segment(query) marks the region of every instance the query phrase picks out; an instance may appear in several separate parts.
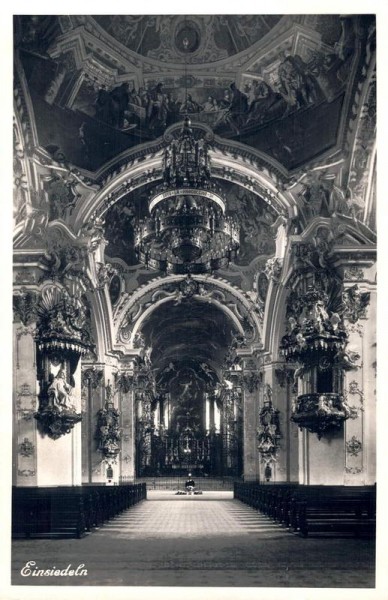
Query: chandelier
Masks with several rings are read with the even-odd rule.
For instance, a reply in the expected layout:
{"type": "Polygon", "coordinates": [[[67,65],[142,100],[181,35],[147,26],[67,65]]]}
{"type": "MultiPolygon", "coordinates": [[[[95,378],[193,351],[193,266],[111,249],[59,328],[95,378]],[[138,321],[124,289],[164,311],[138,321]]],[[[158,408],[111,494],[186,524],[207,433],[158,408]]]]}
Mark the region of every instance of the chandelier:
{"type": "Polygon", "coordinates": [[[239,247],[239,226],[236,219],[226,215],[226,205],[221,191],[212,180],[208,150],[208,145],[205,139],[195,139],[190,120],[186,115],[182,128],[177,137],[165,147],[163,161],[163,183],[154,189],[148,203],[149,217],[138,221],[135,231],[135,247],[139,261],[149,267],[165,272],[177,274],[202,273],[224,268],[236,257],[239,247]]]}

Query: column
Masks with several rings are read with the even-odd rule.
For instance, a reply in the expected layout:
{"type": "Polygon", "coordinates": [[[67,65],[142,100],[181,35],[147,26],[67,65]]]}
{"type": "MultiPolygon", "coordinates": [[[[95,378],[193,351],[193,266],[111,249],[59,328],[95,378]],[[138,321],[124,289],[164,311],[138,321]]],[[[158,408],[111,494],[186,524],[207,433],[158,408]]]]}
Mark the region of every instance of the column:
{"type": "Polygon", "coordinates": [[[209,417],[210,429],[214,430],[215,424],[215,406],[214,408],[215,401],[213,396],[211,396],[209,400],[209,417]]]}
{"type": "Polygon", "coordinates": [[[164,411],[163,415],[164,417],[164,424],[166,431],[169,429],[170,413],[170,397],[168,393],[164,396],[163,412],[164,411]]]}
{"type": "Polygon", "coordinates": [[[210,429],[210,401],[207,393],[205,399],[205,425],[206,431],[207,433],[210,429]]]}
{"type": "Polygon", "coordinates": [[[154,413],[154,426],[155,430],[158,430],[160,425],[160,403],[161,402],[157,401],[154,413]]]}
{"type": "Polygon", "coordinates": [[[220,410],[215,399],[214,400],[214,424],[216,432],[216,433],[220,433],[221,427],[221,419],[220,410]]]}

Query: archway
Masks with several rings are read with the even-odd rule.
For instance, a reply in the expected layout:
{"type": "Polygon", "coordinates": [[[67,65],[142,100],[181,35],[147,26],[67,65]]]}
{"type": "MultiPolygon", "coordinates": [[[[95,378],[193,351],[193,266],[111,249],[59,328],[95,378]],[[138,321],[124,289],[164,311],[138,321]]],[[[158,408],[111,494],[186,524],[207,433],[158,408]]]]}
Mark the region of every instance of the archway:
{"type": "Polygon", "coordinates": [[[144,341],[150,368],[153,374],[154,387],[153,394],[140,390],[136,394],[136,476],[176,476],[185,474],[189,471],[197,476],[239,476],[242,472],[242,431],[243,415],[242,394],[230,394],[223,377],[226,359],[234,340],[240,335],[235,323],[227,314],[214,304],[204,302],[194,297],[184,297],[180,300],[172,299],[159,305],[142,323],[140,334],[144,341]]]}

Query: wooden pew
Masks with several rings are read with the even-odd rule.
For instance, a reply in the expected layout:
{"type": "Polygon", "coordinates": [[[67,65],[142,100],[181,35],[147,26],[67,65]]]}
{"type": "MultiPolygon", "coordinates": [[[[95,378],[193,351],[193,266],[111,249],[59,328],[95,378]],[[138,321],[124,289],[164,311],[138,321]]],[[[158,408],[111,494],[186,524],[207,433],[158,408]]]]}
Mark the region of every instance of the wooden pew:
{"type": "Polygon", "coordinates": [[[366,535],[375,535],[375,525],[376,486],[345,486],[337,485],[331,486],[317,485],[307,486],[291,483],[270,484],[255,482],[237,482],[234,489],[234,497],[269,516],[283,526],[288,527],[290,531],[297,532],[304,536],[310,533],[351,533],[357,536],[366,535]]]}
{"type": "Polygon", "coordinates": [[[310,533],[351,533],[356,536],[375,534],[376,516],[376,491],[375,486],[305,486],[301,486],[293,495],[290,505],[290,530],[306,536],[310,533]]]}
{"type": "Polygon", "coordinates": [[[14,487],[12,494],[12,534],[14,538],[37,537],[64,537],[79,538],[132,506],[141,500],[146,498],[146,484],[133,484],[118,486],[100,486],[96,485],[52,487],[14,487]]]}

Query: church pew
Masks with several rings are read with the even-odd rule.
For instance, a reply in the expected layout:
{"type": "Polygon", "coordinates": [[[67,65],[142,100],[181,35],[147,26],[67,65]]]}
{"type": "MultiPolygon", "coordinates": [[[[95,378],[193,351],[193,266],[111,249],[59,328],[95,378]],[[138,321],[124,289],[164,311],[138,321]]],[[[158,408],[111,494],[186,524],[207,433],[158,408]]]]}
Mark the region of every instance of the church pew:
{"type": "Polygon", "coordinates": [[[60,537],[81,538],[86,534],[87,526],[85,516],[83,496],[79,494],[64,494],[41,492],[37,493],[29,489],[23,497],[18,493],[18,497],[13,499],[12,520],[12,534],[13,538],[22,537],[33,538],[44,537],[60,537]]]}
{"type": "Polygon", "coordinates": [[[376,502],[376,486],[346,486],[336,485],[332,486],[314,485],[310,486],[300,486],[296,488],[290,500],[290,526],[296,531],[298,524],[298,515],[299,503],[307,501],[311,505],[316,504],[327,499],[335,499],[339,502],[345,502],[354,499],[363,499],[368,503],[372,512],[376,502]]]}
{"type": "Polygon", "coordinates": [[[283,507],[285,498],[288,497],[291,491],[300,484],[294,483],[280,483],[272,484],[253,482],[242,483],[236,482],[234,497],[238,499],[278,521],[282,522],[282,516],[284,512],[283,507]]]}
{"type": "Polygon", "coordinates": [[[306,535],[310,533],[327,532],[338,533],[351,532],[355,535],[373,534],[375,525],[376,486],[342,486],[338,485],[330,486],[318,485],[306,486],[293,483],[286,483],[272,484],[253,482],[239,483],[235,484],[234,497],[262,512],[292,531],[306,535]]]}
{"type": "Polygon", "coordinates": [[[12,513],[12,537],[81,537],[94,528],[102,525],[106,521],[114,517],[146,497],[146,488],[144,484],[134,484],[134,485],[112,486],[78,486],[13,488],[12,513]]]}
{"type": "Polygon", "coordinates": [[[376,491],[375,486],[303,486],[303,489],[299,488],[293,495],[290,502],[290,515],[289,524],[290,530],[300,533],[305,536],[312,532],[316,533],[333,532],[339,533],[350,532],[356,535],[368,534],[372,535],[375,529],[376,491]]]}
{"type": "Polygon", "coordinates": [[[364,535],[375,535],[375,528],[376,524],[375,517],[371,514],[369,502],[361,498],[350,498],[337,500],[333,498],[328,498],[311,501],[303,501],[298,504],[296,529],[302,536],[306,537],[312,533],[351,533],[358,537],[364,535]]]}

